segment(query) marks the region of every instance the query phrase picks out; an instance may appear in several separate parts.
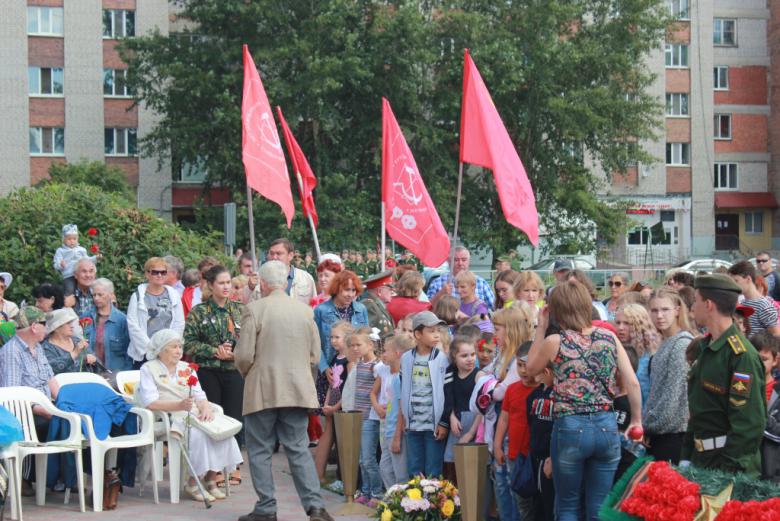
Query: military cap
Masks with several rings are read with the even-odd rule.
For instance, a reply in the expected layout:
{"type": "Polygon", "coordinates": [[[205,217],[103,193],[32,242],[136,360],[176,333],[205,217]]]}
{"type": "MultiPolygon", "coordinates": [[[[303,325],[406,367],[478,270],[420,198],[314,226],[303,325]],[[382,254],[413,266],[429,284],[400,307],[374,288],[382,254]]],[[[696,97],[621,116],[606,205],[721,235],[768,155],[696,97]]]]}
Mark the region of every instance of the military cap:
{"type": "Polygon", "coordinates": [[[379,273],[371,276],[365,279],[364,283],[367,289],[374,289],[386,285],[392,285],[392,276],[394,272],[394,269],[389,269],[379,273]]]}
{"type": "Polygon", "coordinates": [[[44,324],[46,320],[44,312],[34,306],[24,306],[16,317],[17,329],[24,329],[36,323],[44,324]]]}
{"type": "Polygon", "coordinates": [[[704,289],[724,291],[729,291],[737,293],[741,293],[741,289],[732,278],[727,275],[721,274],[712,274],[708,275],[701,275],[695,278],[694,287],[696,289],[704,289]]]}

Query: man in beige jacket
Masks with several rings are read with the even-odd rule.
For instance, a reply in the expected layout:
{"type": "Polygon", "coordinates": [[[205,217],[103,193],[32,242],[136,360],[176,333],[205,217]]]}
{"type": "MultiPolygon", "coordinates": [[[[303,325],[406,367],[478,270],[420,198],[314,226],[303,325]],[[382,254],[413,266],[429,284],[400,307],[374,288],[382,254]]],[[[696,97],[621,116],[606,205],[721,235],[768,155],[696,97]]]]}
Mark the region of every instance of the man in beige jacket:
{"type": "Polygon", "coordinates": [[[241,319],[241,334],[235,353],[236,366],[245,379],[243,409],[245,424],[245,438],[253,485],[259,498],[252,513],[240,517],[238,521],[277,521],[272,470],[272,456],[277,438],[284,448],[297,492],[310,521],[334,521],[325,509],[320,493],[319,481],[311,454],[308,448],[308,410],[318,407],[315,385],[312,371],[317,367],[320,355],[320,340],[310,307],[285,294],[289,269],[283,262],[273,260],[266,263],[259,270],[262,299],[248,303],[241,319]]]}

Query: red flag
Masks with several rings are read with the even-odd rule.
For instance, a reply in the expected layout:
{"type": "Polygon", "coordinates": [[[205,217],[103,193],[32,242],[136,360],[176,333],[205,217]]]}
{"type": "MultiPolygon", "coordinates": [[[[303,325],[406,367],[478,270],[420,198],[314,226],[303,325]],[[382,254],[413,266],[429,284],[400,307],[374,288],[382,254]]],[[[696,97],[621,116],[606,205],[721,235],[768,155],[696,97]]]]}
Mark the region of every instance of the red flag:
{"type": "Polygon", "coordinates": [[[425,264],[429,266],[440,266],[449,256],[450,241],[421,177],[415,161],[393,114],[389,102],[383,97],[382,193],[382,200],[385,204],[385,226],[390,236],[409,250],[425,264]]]}
{"type": "Polygon", "coordinates": [[[317,185],[317,181],[313,172],[308,162],[294,136],[290,130],[283,116],[281,108],[277,106],[277,114],[280,120],[285,141],[293,166],[296,182],[298,182],[297,175],[300,174],[301,178],[298,185],[302,206],[304,217],[311,215],[315,228],[318,224],[318,217],[315,206],[313,196],[313,190],[317,185]]]}
{"type": "Polygon", "coordinates": [[[279,205],[286,218],[289,229],[295,211],[286,164],[270,106],[259,75],[247,46],[243,45],[244,78],[242,108],[242,157],[245,168],[248,185],[263,196],[279,205]]]}
{"type": "Polygon", "coordinates": [[[503,212],[508,222],[526,233],[531,243],[536,246],[538,242],[539,228],[535,197],[524,167],[518,155],[514,145],[494,105],[487,88],[467,50],[465,50],[464,62],[463,91],[460,137],[460,161],[474,164],[492,170],[503,212]]]}

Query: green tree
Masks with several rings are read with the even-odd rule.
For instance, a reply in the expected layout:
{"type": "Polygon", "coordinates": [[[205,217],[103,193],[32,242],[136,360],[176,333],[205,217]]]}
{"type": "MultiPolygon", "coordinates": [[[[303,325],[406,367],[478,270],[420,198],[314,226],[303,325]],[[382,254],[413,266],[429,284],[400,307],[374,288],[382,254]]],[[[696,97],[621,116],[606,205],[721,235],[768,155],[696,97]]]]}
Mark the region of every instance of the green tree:
{"type": "Polygon", "coordinates": [[[0,200],[0,268],[13,274],[14,280],[6,295],[11,300],[32,302],[31,291],[34,286],[46,281],[61,282],[60,274],[54,270],[52,262],[55,251],[62,244],[61,227],[68,222],[77,224],[81,233],[80,244],[89,250],[95,247],[104,255],[98,264],[98,275],[114,282],[120,309],[125,307],[131,293],[139,283],[143,282],[143,264],[150,257],[172,254],[182,258],[186,266],[194,266],[202,256],[220,251],[221,246],[215,235],[189,232],[162,220],[148,210],[138,209],[133,202],[115,193],[108,193],[100,188],[84,184],[72,185],[50,183],[37,189],[21,189],[0,200]],[[99,233],[92,238],[86,233],[89,228],[95,228],[99,233]]]}
{"type": "Polygon", "coordinates": [[[106,192],[116,194],[127,199],[134,200],[134,193],[127,180],[127,176],[123,170],[115,166],[110,166],[101,161],[89,161],[84,159],[77,163],[52,163],[48,172],[51,179],[43,180],[35,186],[41,187],[54,183],[73,185],[85,184],[98,188],[106,192]]]}
{"type": "MultiPolygon", "coordinates": [[[[389,97],[446,228],[451,229],[454,217],[463,50],[469,47],[531,178],[545,231],[591,249],[598,236],[608,239],[619,229],[619,212],[596,199],[600,180],[584,159],[608,172],[623,171],[631,162],[649,160],[641,148],[626,142],[655,137],[661,107],[645,91],[654,78],[643,64],[648,52],[660,45],[667,21],[658,0],[559,0],[386,2],[338,0],[279,2],[268,0],[184,0],[180,16],[191,22],[183,31],[165,36],[158,33],[124,41],[123,55],[130,65],[128,81],[139,100],[162,115],[159,124],[142,142],[144,153],[165,157],[172,154],[174,164],[199,163],[207,170],[209,183],[226,184],[243,194],[244,180],[240,156],[241,44],[249,44],[272,104],[281,105],[321,184],[315,193],[321,223],[320,232],[324,249],[340,249],[346,242],[373,244],[380,234],[378,217],[381,161],[381,96],[389,97]]],[[[523,234],[504,222],[490,172],[468,167],[461,218],[461,239],[468,244],[483,244],[503,253],[525,239],[523,234]]],[[[260,242],[286,232],[277,206],[259,199],[254,208],[260,242]]],[[[299,241],[308,239],[308,228],[299,216],[290,235],[299,241]]]]}

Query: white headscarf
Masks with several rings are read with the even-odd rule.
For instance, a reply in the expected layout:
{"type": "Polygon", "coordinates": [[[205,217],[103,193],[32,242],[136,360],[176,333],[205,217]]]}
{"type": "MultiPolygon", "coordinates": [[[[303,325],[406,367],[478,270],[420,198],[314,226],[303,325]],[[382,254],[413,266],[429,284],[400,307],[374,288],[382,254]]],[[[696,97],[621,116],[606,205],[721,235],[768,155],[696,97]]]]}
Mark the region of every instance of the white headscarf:
{"type": "Polygon", "coordinates": [[[173,342],[183,342],[182,336],[173,330],[169,329],[162,329],[154,334],[150,339],[150,341],[147,347],[147,351],[146,356],[147,360],[152,360],[158,357],[159,353],[168,345],[173,342]]]}

